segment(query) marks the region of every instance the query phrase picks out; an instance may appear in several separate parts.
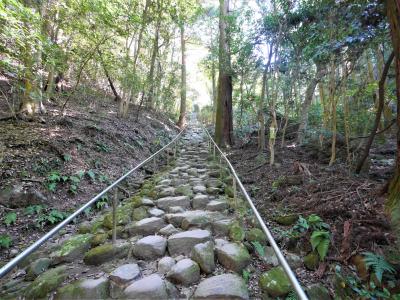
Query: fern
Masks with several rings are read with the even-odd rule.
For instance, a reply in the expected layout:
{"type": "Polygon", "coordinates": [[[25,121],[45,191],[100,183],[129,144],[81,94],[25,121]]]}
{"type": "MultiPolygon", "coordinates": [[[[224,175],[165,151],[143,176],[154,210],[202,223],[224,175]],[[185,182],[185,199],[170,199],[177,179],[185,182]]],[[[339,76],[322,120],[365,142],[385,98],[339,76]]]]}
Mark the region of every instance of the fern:
{"type": "Polygon", "coordinates": [[[245,270],[242,271],[242,276],[246,283],[248,283],[250,278],[251,273],[249,271],[245,270]]]}
{"type": "Polygon", "coordinates": [[[293,291],[292,291],[286,296],[285,300],[298,300],[298,298],[295,292],[293,291]]]}
{"type": "Polygon", "coordinates": [[[264,257],[265,255],[265,251],[264,246],[259,243],[260,242],[254,241],[256,242],[252,242],[253,245],[257,253],[260,257],[264,257]]]}
{"type": "Polygon", "coordinates": [[[10,247],[12,243],[12,239],[9,235],[5,234],[1,234],[3,235],[0,235],[0,248],[6,248],[6,249],[10,247]]]}
{"type": "Polygon", "coordinates": [[[364,257],[364,260],[365,264],[368,269],[371,268],[375,274],[379,282],[383,281],[382,280],[383,274],[386,272],[391,274],[395,274],[396,272],[394,268],[391,264],[387,262],[383,256],[374,254],[375,253],[369,252],[365,252],[363,253],[364,257]]]}
{"type": "Polygon", "coordinates": [[[310,240],[313,250],[315,250],[316,249],[320,257],[320,259],[322,262],[325,258],[328,252],[330,240],[330,235],[328,231],[314,231],[311,236],[310,240]]]}
{"type": "Polygon", "coordinates": [[[11,226],[9,225],[15,224],[17,218],[17,214],[14,212],[9,212],[11,213],[7,213],[4,218],[4,224],[7,226],[11,226]]]}

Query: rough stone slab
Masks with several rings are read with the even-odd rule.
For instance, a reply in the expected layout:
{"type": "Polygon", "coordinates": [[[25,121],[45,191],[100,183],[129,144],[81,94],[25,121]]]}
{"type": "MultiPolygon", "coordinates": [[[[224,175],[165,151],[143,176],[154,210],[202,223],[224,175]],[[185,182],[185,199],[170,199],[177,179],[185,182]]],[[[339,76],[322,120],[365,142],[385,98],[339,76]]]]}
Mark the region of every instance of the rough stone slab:
{"type": "Polygon", "coordinates": [[[215,221],[212,223],[212,227],[214,235],[219,236],[228,236],[230,228],[234,222],[234,220],[232,219],[222,219],[224,220],[219,220],[215,221]]]}
{"type": "Polygon", "coordinates": [[[192,203],[193,209],[204,209],[207,205],[209,202],[209,197],[206,195],[200,195],[202,194],[194,196],[192,203]]]}
{"type": "Polygon", "coordinates": [[[156,205],[161,209],[166,210],[170,207],[175,206],[180,206],[184,208],[190,208],[190,198],[186,196],[178,196],[174,197],[167,197],[161,198],[156,201],[156,205]]]}
{"type": "Polygon", "coordinates": [[[193,187],[193,192],[196,193],[205,194],[206,192],[206,187],[203,185],[197,185],[193,187]]]}
{"type": "Polygon", "coordinates": [[[162,217],[165,213],[166,212],[162,210],[157,208],[151,208],[148,212],[150,216],[155,217],[162,217]]]}
{"type": "Polygon", "coordinates": [[[158,272],[163,275],[169,272],[171,269],[176,263],[175,259],[174,259],[171,257],[166,256],[162,258],[161,258],[158,263],[158,272]]]}
{"type": "Polygon", "coordinates": [[[122,265],[117,268],[110,274],[109,279],[119,284],[125,284],[132,281],[140,276],[140,269],[138,265],[133,263],[134,264],[128,264],[122,265]]]}
{"type": "Polygon", "coordinates": [[[134,282],[125,289],[123,293],[126,298],[131,299],[168,299],[168,294],[165,283],[158,274],[153,274],[149,276],[134,282]]]}
{"type": "Polygon", "coordinates": [[[169,236],[173,234],[179,233],[180,231],[171,224],[170,224],[166,226],[161,229],[160,228],[159,234],[165,236],[169,236]]]}
{"type": "Polygon", "coordinates": [[[206,207],[206,210],[213,211],[223,211],[227,209],[228,209],[228,203],[224,201],[214,200],[213,200],[209,202],[206,207]]]}
{"type": "Polygon", "coordinates": [[[147,260],[150,260],[163,256],[166,250],[167,245],[167,241],[164,237],[158,236],[148,236],[141,239],[134,245],[133,250],[134,255],[139,258],[147,260]]]}
{"type": "Polygon", "coordinates": [[[249,300],[249,295],[248,290],[246,284],[242,278],[237,275],[233,274],[223,274],[208,278],[202,281],[198,286],[194,294],[193,299],[234,299],[249,300]]]}
{"type": "Polygon", "coordinates": [[[101,299],[108,298],[109,294],[109,281],[106,277],[101,277],[97,279],[87,279],[79,280],[71,284],[65,286],[61,288],[57,291],[56,299],[63,299],[67,300],[76,299],[101,299]]]}
{"type": "Polygon", "coordinates": [[[220,247],[216,247],[217,253],[218,261],[226,268],[241,274],[242,270],[249,264],[251,259],[246,247],[240,244],[234,243],[227,243],[220,247]]]}
{"type": "Polygon", "coordinates": [[[200,277],[200,269],[197,263],[190,259],[182,259],[175,264],[168,273],[167,278],[171,280],[173,282],[187,286],[199,281],[200,277]]]}
{"type": "Polygon", "coordinates": [[[175,188],[173,187],[164,187],[166,188],[162,188],[158,195],[159,197],[160,198],[174,196],[175,194],[175,188]]]}
{"type": "Polygon", "coordinates": [[[146,218],[136,222],[132,225],[127,228],[127,230],[130,235],[130,236],[139,234],[144,235],[154,234],[157,232],[166,225],[164,220],[160,218],[154,217],[149,217],[151,218],[146,218]]]}
{"type": "Polygon", "coordinates": [[[204,273],[208,274],[212,273],[215,269],[215,264],[214,245],[210,240],[209,242],[203,243],[202,243],[195,245],[192,251],[191,257],[194,261],[198,263],[201,269],[204,273]]]}
{"type": "Polygon", "coordinates": [[[190,230],[192,231],[187,231],[179,233],[173,235],[168,238],[168,248],[170,255],[174,256],[182,254],[186,255],[190,255],[194,245],[208,241],[211,239],[211,233],[206,230],[190,230]]]}

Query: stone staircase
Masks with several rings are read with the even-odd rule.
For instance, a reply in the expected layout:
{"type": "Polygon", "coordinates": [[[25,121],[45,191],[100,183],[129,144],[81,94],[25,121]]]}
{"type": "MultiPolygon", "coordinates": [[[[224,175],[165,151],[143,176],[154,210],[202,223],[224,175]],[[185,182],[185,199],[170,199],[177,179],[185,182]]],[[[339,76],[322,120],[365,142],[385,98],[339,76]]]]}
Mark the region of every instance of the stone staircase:
{"type": "Polygon", "coordinates": [[[76,231],[72,225],[57,239],[26,259],[12,275],[13,279],[3,283],[0,292],[0,299],[26,298],[31,299],[45,298],[54,299],[201,299],[207,298],[242,299],[260,297],[257,276],[248,282],[243,279],[243,270],[253,269],[255,275],[259,264],[259,258],[249,253],[251,240],[266,244],[262,231],[249,221],[244,222],[245,208],[239,214],[237,209],[238,201],[232,199],[232,180],[226,169],[222,169],[210,156],[204,136],[200,129],[192,128],[185,133],[178,158],[169,168],[144,183],[140,191],[134,196],[121,202],[117,210],[117,243],[111,244],[112,214],[108,211],[92,220],[82,223],[76,231]],[[245,233],[243,222],[248,228],[245,233]]]}

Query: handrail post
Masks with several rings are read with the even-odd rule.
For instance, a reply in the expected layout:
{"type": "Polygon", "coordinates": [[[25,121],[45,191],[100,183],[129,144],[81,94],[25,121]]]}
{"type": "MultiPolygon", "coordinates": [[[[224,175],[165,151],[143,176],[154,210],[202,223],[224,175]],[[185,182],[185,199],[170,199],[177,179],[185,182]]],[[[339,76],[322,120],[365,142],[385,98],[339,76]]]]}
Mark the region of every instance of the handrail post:
{"type": "Polygon", "coordinates": [[[235,180],[234,176],[232,176],[233,178],[232,187],[233,185],[233,194],[235,206],[236,210],[238,207],[237,191],[237,187],[236,178],[235,180]]]}
{"type": "Polygon", "coordinates": [[[115,191],[114,196],[112,200],[112,244],[115,244],[116,242],[116,236],[117,218],[117,210],[118,192],[118,188],[115,188],[115,191]]]}

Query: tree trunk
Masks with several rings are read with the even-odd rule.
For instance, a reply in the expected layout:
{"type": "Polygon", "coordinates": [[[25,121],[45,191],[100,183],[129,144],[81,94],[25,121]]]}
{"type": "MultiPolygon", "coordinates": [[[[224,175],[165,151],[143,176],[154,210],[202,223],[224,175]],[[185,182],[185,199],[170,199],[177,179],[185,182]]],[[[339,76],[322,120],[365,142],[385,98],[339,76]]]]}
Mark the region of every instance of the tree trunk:
{"type": "Polygon", "coordinates": [[[366,160],[369,155],[369,152],[371,147],[380,123],[382,113],[384,105],[385,82],[387,77],[390,66],[394,58],[394,54],[393,51],[385,64],[382,73],[379,83],[378,98],[378,104],[376,113],[375,117],[375,121],[372,130],[371,128],[371,133],[367,141],[363,154],[360,158],[357,164],[355,171],[358,175],[359,174],[366,160]]]}
{"type": "Polygon", "coordinates": [[[233,135],[232,137],[233,129],[232,104],[232,81],[229,44],[227,33],[227,18],[229,10],[229,0],[219,0],[220,5],[219,26],[219,72],[218,85],[217,106],[215,130],[215,140],[219,146],[228,146],[233,144],[233,135]]]}
{"type": "Polygon", "coordinates": [[[329,165],[330,166],[332,166],[336,159],[336,149],[337,127],[337,98],[335,94],[336,82],[335,77],[336,69],[335,58],[332,58],[329,83],[329,102],[331,106],[332,121],[331,124],[332,125],[331,154],[329,165]]]}
{"type": "Polygon", "coordinates": [[[395,230],[398,243],[400,243],[400,171],[400,5],[399,1],[393,0],[386,0],[386,10],[391,32],[391,36],[395,60],[396,86],[397,112],[396,122],[397,124],[397,148],[396,167],[395,174],[389,185],[389,193],[386,205],[391,215],[391,220],[395,230]]]}
{"type": "Polygon", "coordinates": [[[266,66],[263,73],[262,80],[262,89],[259,104],[258,114],[259,126],[259,137],[258,141],[259,141],[258,145],[258,149],[261,154],[265,149],[265,120],[264,111],[265,95],[267,78],[268,66],[266,66]]]}
{"type": "Polygon", "coordinates": [[[180,110],[180,114],[179,119],[177,125],[181,128],[183,128],[186,124],[186,88],[187,90],[186,83],[186,68],[185,53],[186,49],[185,40],[185,33],[184,29],[185,29],[183,22],[180,26],[181,46],[181,93],[180,110]]]}
{"type": "Polygon", "coordinates": [[[300,118],[300,122],[298,132],[297,139],[297,143],[302,144],[304,139],[306,129],[307,129],[308,116],[308,112],[314,96],[315,90],[317,85],[324,75],[325,75],[326,71],[321,64],[317,63],[316,65],[317,69],[315,77],[311,80],[306,90],[305,94],[305,98],[302,106],[300,118]]]}
{"type": "Polygon", "coordinates": [[[105,74],[115,98],[116,103],[117,102],[121,101],[121,98],[118,93],[115,87],[109,74],[106,66],[102,56],[102,53],[99,51],[100,62],[103,68],[105,74]]]}
{"type": "Polygon", "coordinates": [[[211,72],[212,80],[212,103],[213,107],[212,112],[212,122],[215,123],[217,107],[217,90],[216,75],[216,71],[215,62],[213,58],[212,63],[212,68],[211,72]]]}
{"type": "MultiPolygon", "coordinates": [[[[161,22],[161,16],[159,15],[157,19],[157,22],[155,30],[155,36],[154,36],[152,52],[151,59],[150,69],[147,80],[149,90],[148,92],[147,105],[150,109],[154,107],[153,99],[154,95],[153,96],[154,90],[154,82],[153,78],[154,76],[155,64],[158,52],[159,44],[159,34],[161,22]]],[[[162,10],[159,7],[160,11],[162,10]]]]}

